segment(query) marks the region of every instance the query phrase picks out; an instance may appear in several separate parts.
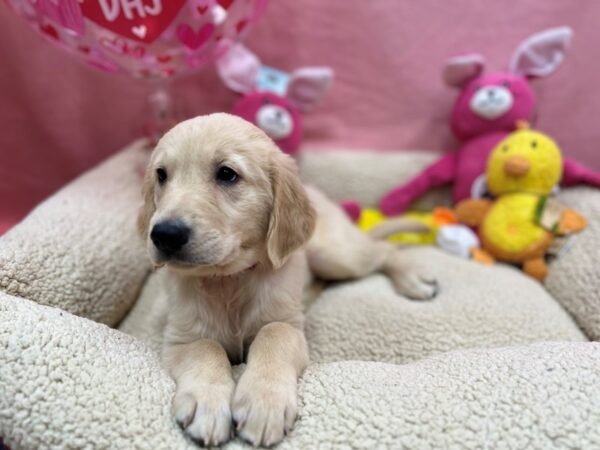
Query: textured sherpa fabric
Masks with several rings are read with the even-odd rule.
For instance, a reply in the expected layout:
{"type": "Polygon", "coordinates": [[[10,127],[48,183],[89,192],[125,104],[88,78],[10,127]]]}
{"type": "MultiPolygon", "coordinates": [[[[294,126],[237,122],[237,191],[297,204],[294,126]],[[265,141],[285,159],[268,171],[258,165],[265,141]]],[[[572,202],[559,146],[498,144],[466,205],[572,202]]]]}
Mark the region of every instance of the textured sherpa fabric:
{"type": "Polygon", "coordinates": [[[187,441],[170,416],[170,400],[174,391],[174,383],[161,368],[157,355],[136,339],[92,321],[71,315],[58,309],[38,305],[29,301],[0,293],[0,435],[12,449],[131,449],[136,448],[153,449],[186,448],[187,441]]]}
{"type": "MultiPolygon", "coordinates": [[[[566,313],[542,287],[513,268],[502,266],[486,267],[451,257],[433,249],[421,248],[404,252],[415,265],[439,277],[440,295],[431,302],[412,302],[395,294],[387,278],[376,275],[363,280],[329,286],[307,311],[307,334],[313,360],[324,363],[310,366],[300,384],[299,422],[280,448],[600,448],[599,421],[600,350],[597,344],[575,342],[444,353],[427,360],[419,359],[450,350],[513,345],[546,340],[579,341],[585,339],[566,313]],[[350,359],[392,362],[406,365],[390,365],[379,362],[331,362],[350,359]]],[[[0,240],[0,436],[15,449],[52,448],[179,449],[194,448],[172,421],[170,408],[174,384],[159,366],[158,352],[167,304],[160,291],[162,271],[150,273],[142,242],[135,232],[135,215],[140,202],[140,175],[148,155],[140,142],[72,183],[36,209],[25,221],[0,240]],[[129,335],[96,322],[116,324],[129,335]]],[[[336,199],[344,198],[336,183],[346,186],[351,196],[372,205],[386,188],[426,164],[426,157],[403,174],[403,162],[392,155],[348,155],[350,166],[324,153],[324,162],[305,163],[305,177],[336,199]]],[[[598,232],[593,223],[570,254],[552,265],[548,286],[587,331],[596,329],[594,300],[600,284],[595,260],[598,232]],[[571,259],[575,272],[556,270],[571,259]],[[578,289],[575,298],[568,291],[578,289]]],[[[595,211],[588,203],[576,204],[585,194],[574,191],[569,201],[591,219],[595,211]]],[[[228,448],[246,447],[236,440],[228,448]]]]}
{"type": "MultiPolygon", "coordinates": [[[[590,343],[547,343],[506,349],[454,352],[402,366],[381,363],[349,362],[311,365],[300,381],[299,420],[279,449],[335,448],[424,448],[516,448],[539,449],[566,448],[597,448],[600,443],[600,344],[590,343]]],[[[95,449],[194,449],[172,420],[169,411],[175,385],[159,365],[157,355],[138,340],[103,325],[21,299],[0,294],[0,435],[14,449],[78,448],[95,449]]],[[[248,448],[235,440],[225,447],[231,449],[248,448]]]]}
{"type": "Polygon", "coordinates": [[[119,321],[136,300],[141,284],[149,269],[142,242],[135,232],[136,210],[141,203],[141,178],[149,154],[144,141],[138,141],[129,148],[74,181],[48,199],[30,213],[24,221],[0,238],[0,290],[47,305],[58,307],[78,315],[111,325],[119,321]]]}
{"type": "Polygon", "coordinates": [[[570,249],[550,265],[550,271],[545,283],[548,290],[574,317],[580,326],[592,340],[600,340],[600,194],[599,190],[581,187],[563,191],[559,196],[560,202],[574,209],[584,215],[588,221],[588,228],[572,237],[570,249]]]}
{"type": "Polygon", "coordinates": [[[348,449],[352,448],[369,449],[381,448],[398,449],[522,449],[535,450],[600,448],[600,390],[598,384],[600,377],[600,343],[544,343],[521,347],[449,353],[404,366],[375,363],[350,362],[315,365],[308,369],[301,384],[300,418],[290,436],[278,449],[348,449]]]}
{"type": "MultiPolygon", "coordinates": [[[[299,164],[304,181],[319,188],[335,201],[351,199],[359,201],[364,206],[377,207],[383,194],[392,188],[406,182],[438,158],[439,154],[431,152],[406,152],[339,151],[305,151],[300,156],[299,164]]],[[[451,201],[450,189],[437,189],[427,194],[413,204],[414,209],[429,210],[437,206],[449,205],[451,201]]]]}
{"type": "Polygon", "coordinates": [[[405,257],[421,271],[435,276],[439,284],[439,294],[433,301],[411,301],[396,294],[389,280],[381,274],[349,283],[342,283],[326,289],[307,312],[306,331],[312,359],[319,362],[350,360],[365,360],[401,363],[413,361],[432,354],[465,348],[506,346],[547,340],[566,341],[582,341],[586,339],[572,319],[538,282],[527,277],[514,268],[501,265],[490,267],[454,257],[432,248],[403,249],[405,257]]]}

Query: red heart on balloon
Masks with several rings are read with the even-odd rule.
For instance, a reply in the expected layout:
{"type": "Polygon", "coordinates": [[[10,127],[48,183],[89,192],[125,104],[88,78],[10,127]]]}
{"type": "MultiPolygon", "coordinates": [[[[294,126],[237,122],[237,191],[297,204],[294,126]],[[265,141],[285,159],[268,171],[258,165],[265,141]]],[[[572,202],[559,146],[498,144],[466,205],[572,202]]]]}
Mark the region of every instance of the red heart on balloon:
{"type": "Polygon", "coordinates": [[[208,9],[208,6],[206,5],[200,5],[196,7],[198,11],[201,15],[204,15],[208,9]]]}
{"type": "Polygon", "coordinates": [[[52,25],[46,24],[47,25],[40,26],[40,30],[48,36],[56,40],[60,40],[59,35],[57,31],[52,25]]]}
{"type": "Polygon", "coordinates": [[[211,37],[215,30],[215,26],[211,23],[204,24],[196,33],[188,24],[182,24],[177,27],[176,33],[180,41],[190,49],[195,50],[204,45],[211,37]]]}
{"type": "Polygon", "coordinates": [[[236,29],[238,34],[248,25],[248,21],[246,20],[240,20],[236,25],[236,29]]]}
{"type": "Polygon", "coordinates": [[[169,55],[158,55],[156,58],[158,62],[163,63],[167,63],[171,61],[172,59],[173,58],[169,55]]]}
{"type": "Polygon", "coordinates": [[[81,7],[85,17],[104,28],[129,39],[149,44],[153,42],[169,25],[174,19],[184,4],[186,0],[138,0],[134,1],[112,0],[83,0],[81,7]]]}
{"type": "Polygon", "coordinates": [[[234,1],[235,0],[217,0],[217,2],[220,6],[226,10],[229,9],[229,8],[234,1]]]}

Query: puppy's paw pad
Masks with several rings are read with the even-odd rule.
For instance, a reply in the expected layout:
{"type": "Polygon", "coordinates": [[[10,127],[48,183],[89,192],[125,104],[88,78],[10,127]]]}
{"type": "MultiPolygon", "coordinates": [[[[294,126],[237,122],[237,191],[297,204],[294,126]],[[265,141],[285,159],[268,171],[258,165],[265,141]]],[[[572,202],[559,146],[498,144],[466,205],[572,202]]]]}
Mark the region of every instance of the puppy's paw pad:
{"type": "Polygon", "coordinates": [[[266,378],[251,380],[242,378],[234,395],[234,399],[232,404],[233,418],[237,425],[236,430],[239,437],[253,445],[270,447],[280,442],[292,426],[297,414],[297,403],[296,382],[270,380],[266,378]]]}
{"type": "Polygon", "coordinates": [[[183,428],[185,433],[201,445],[214,446],[222,444],[229,440],[231,436],[231,422],[232,418],[230,406],[231,393],[234,387],[212,386],[201,388],[197,386],[193,390],[177,393],[173,402],[173,413],[176,421],[183,428]]]}
{"type": "Polygon", "coordinates": [[[396,291],[401,295],[413,300],[430,300],[436,297],[439,291],[439,285],[437,281],[434,277],[422,275],[422,276],[416,273],[408,272],[394,277],[393,281],[396,291]]]}
{"type": "Polygon", "coordinates": [[[191,423],[194,417],[195,412],[197,403],[195,398],[190,394],[186,394],[175,398],[174,401],[173,410],[176,421],[181,428],[184,429],[191,423]]]}

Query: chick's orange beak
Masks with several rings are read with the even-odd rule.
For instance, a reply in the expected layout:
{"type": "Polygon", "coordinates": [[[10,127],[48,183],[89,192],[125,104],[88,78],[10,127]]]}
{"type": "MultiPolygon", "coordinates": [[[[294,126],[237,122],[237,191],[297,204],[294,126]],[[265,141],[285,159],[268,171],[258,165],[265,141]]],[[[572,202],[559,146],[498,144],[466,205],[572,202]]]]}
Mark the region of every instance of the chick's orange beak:
{"type": "Polygon", "coordinates": [[[531,166],[529,160],[522,156],[514,155],[507,158],[504,164],[504,172],[508,175],[514,177],[522,177],[526,175],[529,171],[531,166]]]}

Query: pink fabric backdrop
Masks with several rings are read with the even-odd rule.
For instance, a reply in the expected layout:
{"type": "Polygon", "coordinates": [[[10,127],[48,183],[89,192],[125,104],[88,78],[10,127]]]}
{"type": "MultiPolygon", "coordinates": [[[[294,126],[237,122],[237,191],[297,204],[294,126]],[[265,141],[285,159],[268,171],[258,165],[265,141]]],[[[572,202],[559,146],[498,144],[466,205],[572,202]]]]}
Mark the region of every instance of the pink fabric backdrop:
{"type": "MultiPolygon", "coordinates": [[[[515,45],[527,35],[549,26],[569,25],[575,29],[575,38],[566,62],[556,75],[535,85],[540,98],[540,127],[558,138],[565,152],[600,170],[600,91],[599,86],[600,0],[523,0],[511,3],[499,0],[370,0],[273,0],[266,15],[247,42],[267,64],[285,69],[311,64],[330,65],[337,71],[335,85],[321,108],[306,117],[306,145],[313,148],[344,147],[390,149],[449,149],[453,144],[446,122],[455,93],[441,85],[440,66],[448,56],[467,51],[482,51],[488,59],[490,68],[504,68],[515,45]]],[[[76,175],[100,161],[140,134],[145,115],[148,86],[142,82],[92,71],[35,34],[2,4],[0,8],[0,99],[0,232],[19,220],[31,207],[76,175]]],[[[230,108],[235,97],[218,80],[212,68],[174,83],[174,92],[188,116],[230,108]]]]}

